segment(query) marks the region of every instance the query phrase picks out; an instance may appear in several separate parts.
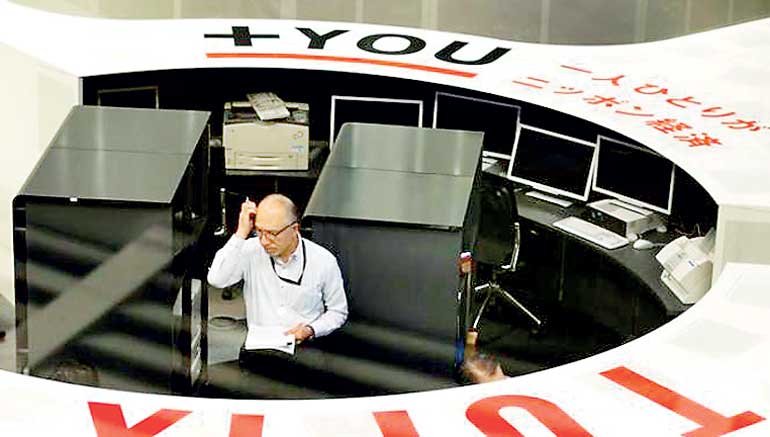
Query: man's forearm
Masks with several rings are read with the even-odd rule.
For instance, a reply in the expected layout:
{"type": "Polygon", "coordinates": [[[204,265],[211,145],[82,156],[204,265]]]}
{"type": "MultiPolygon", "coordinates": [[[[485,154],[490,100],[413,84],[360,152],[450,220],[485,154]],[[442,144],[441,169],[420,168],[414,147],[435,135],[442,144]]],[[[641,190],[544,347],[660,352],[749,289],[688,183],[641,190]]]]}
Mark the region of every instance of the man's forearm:
{"type": "Polygon", "coordinates": [[[309,324],[313,328],[316,337],[321,337],[329,334],[343,325],[347,318],[347,311],[343,312],[333,309],[329,309],[320,317],[309,324]]]}

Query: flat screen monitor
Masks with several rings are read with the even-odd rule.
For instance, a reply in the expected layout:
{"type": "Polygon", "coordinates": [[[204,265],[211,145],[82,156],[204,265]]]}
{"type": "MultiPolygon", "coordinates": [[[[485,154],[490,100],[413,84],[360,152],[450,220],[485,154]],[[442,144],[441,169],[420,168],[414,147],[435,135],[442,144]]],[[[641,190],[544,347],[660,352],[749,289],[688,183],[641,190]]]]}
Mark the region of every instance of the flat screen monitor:
{"type": "Polygon", "coordinates": [[[631,204],[646,208],[666,214],[671,213],[673,195],[675,166],[671,161],[640,145],[634,145],[599,135],[597,166],[592,185],[594,191],[608,195],[631,204]]]}
{"type": "Polygon", "coordinates": [[[97,91],[97,105],[100,106],[126,107],[131,108],[159,108],[159,95],[157,86],[146,86],[142,87],[121,88],[107,89],[102,89],[97,91]]]}
{"type": "Polygon", "coordinates": [[[584,201],[588,199],[590,185],[597,148],[593,143],[530,126],[522,125],[514,149],[514,154],[508,170],[509,178],[539,190],[584,201]]]}
{"type": "Polygon", "coordinates": [[[422,127],[423,109],[423,102],[419,100],[391,99],[387,98],[344,96],[333,95],[331,99],[330,124],[330,146],[333,147],[334,141],[344,123],[355,122],[422,127]]]}
{"type": "Polygon", "coordinates": [[[484,132],[483,149],[483,155],[496,158],[511,159],[518,128],[521,108],[519,106],[487,100],[437,92],[435,96],[433,124],[433,128],[454,129],[484,132]]]}

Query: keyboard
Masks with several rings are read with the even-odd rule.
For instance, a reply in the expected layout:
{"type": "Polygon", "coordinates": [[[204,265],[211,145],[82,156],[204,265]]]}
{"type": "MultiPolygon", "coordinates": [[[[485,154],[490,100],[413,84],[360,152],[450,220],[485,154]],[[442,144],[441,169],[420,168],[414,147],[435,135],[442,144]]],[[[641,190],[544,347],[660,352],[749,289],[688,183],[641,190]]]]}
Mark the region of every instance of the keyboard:
{"type": "Polygon", "coordinates": [[[553,196],[536,191],[532,190],[534,191],[529,191],[525,193],[526,196],[541,200],[561,206],[566,208],[572,205],[571,201],[566,200],[553,196]]]}
{"type": "Polygon", "coordinates": [[[613,249],[625,246],[630,242],[627,239],[606,229],[576,217],[568,217],[553,223],[553,226],[598,245],[607,249],[613,249]]]}

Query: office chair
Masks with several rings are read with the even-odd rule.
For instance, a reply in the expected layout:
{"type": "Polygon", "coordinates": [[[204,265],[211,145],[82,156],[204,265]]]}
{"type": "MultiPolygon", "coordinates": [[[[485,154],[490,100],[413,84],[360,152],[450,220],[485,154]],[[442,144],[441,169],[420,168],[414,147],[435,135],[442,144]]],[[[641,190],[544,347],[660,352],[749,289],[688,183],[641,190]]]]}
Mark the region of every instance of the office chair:
{"type": "Polygon", "coordinates": [[[508,291],[503,288],[498,281],[499,276],[516,271],[520,251],[521,241],[520,227],[514,191],[512,182],[506,178],[484,172],[481,179],[480,198],[480,220],[474,259],[477,263],[491,265],[491,273],[489,282],[474,287],[475,293],[485,293],[484,299],[478,310],[471,326],[472,330],[477,330],[480,319],[492,297],[499,297],[513,306],[530,320],[534,324],[533,331],[538,332],[544,322],[508,291]]]}

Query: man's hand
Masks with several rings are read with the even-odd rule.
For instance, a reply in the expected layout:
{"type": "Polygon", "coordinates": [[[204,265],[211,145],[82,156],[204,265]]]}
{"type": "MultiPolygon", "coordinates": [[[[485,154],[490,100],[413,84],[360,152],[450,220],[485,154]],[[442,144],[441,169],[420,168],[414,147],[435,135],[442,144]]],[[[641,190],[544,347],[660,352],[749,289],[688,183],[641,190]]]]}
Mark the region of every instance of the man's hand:
{"type": "Polygon", "coordinates": [[[502,380],[506,378],[499,363],[496,359],[484,354],[477,354],[468,359],[465,360],[462,365],[462,370],[469,379],[475,383],[484,383],[502,380]]]}
{"type": "Polygon", "coordinates": [[[314,336],[313,328],[308,325],[304,323],[299,323],[284,333],[286,335],[292,334],[295,338],[295,343],[300,343],[314,336]]]}
{"type": "Polygon", "coordinates": [[[254,202],[247,200],[242,203],[241,208],[236,235],[246,240],[254,227],[254,222],[257,211],[257,206],[254,202]]]}

